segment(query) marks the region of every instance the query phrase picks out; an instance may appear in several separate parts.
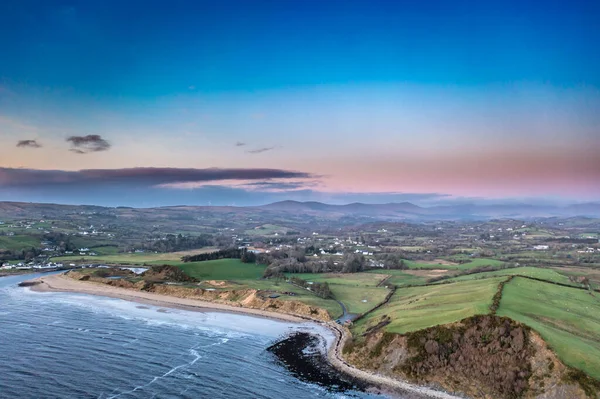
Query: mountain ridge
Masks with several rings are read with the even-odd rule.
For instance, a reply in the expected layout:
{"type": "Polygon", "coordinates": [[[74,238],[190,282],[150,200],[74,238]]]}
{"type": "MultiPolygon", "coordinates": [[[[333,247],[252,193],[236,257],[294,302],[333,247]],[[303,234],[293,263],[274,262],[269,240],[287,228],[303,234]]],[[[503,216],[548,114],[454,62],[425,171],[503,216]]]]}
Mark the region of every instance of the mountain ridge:
{"type": "Polygon", "coordinates": [[[500,204],[451,204],[426,207],[417,205],[410,202],[371,204],[357,202],[339,205],[313,201],[300,201],[286,200],[258,206],[195,206],[185,205],[143,208],[121,207],[106,207],[95,205],[76,205],[18,202],[0,202],[0,218],[22,216],[26,213],[41,217],[52,212],[141,212],[166,211],[227,213],[232,212],[246,213],[250,212],[291,213],[335,218],[353,216],[381,220],[481,220],[499,218],[574,217],[600,217],[600,203],[591,202],[561,206],[555,205],[541,205],[522,203],[500,204]]]}

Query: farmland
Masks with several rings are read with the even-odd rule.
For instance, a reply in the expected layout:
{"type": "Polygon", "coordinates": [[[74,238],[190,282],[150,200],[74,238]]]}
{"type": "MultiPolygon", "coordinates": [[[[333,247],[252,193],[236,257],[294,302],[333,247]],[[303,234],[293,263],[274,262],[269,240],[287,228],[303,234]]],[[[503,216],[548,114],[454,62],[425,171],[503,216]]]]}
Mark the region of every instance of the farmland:
{"type": "Polygon", "coordinates": [[[324,273],[320,274],[306,273],[299,273],[295,274],[288,274],[288,276],[294,276],[308,281],[321,282],[326,282],[330,284],[335,284],[347,286],[361,286],[368,287],[370,286],[375,287],[387,276],[386,274],[372,273],[324,273]]]}
{"type": "Polygon", "coordinates": [[[219,260],[198,262],[180,263],[176,265],[187,274],[199,280],[234,280],[232,281],[251,279],[258,279],[262,277],[264,270],[264,266],[243,263],[238,259],[221,259],[219,260]]]}
{"type": "Polygon", "coordinates": [[[553,282],[576,286],[579,286],[579,284],[572,282],[568,277],[553,270],[545,268],[527,267],[517,267],[519,268],[500,269],[502,270],[478,273],[451,278],[443,281],[446,282],[454,282],[478,279],[484,279],[492,277],[517,275],[535,278],[553,282]]]}
{"type": "Polygon", "coordinates": [[[38,237],[29,235],[16,235],[14,236],[0,236],[0,249],[16,251],[26,250],[32,248],[38,248],[40,245],[40,240],[38,237]]]}
{"type": "Polygon", "coordinates": [[[520,278],[514,278],[511,282],[505,285],[503,295],[497,315],[509,317],[525,324],[537,331],[566,364],[584,371],[595,378],[600,379],[600,311],[600,301],[599,294],[592,294],[585,290],[556,286],[551,284],[520,278]]]}
{"type": "MultiPolygon", "coordinates": [[[[416,285],[421,285],[426,283],[428,277],[432,277],[441,274],[435,271],[440,269],[430,269],[428,270],[419,271],[415,270],[377,270],[366,272],[369,273],[383,274],[390,276],[386,282],[397,286],[416,285]]],[[[445,269],[441,273],[446,273],[445,269]]]]}
{"type": "Polygon", "coordinates": [[[386,331],[396,333],[404,333],[442,324],[452,323],[474,315],[488,313],[494,295],[500,282],[505,278],[498,277],[482,280],[475,280],[437,286],[399,288],[392,297],[389,303],[371,313],[366,317],[357,322],[354,327],[354,331],[358,334],[362,333],[368,327],[376,323],[385,315],[389,315],[392,320],[390,324],[386,326],[386,331]]]}
{"type": "Polygon", "coordinates": [[[327,282],[336,300],[341,302],[346,306],[348,313],[357,315],[366,312],[384,300],[389,291],[386,287],[376,287],[380,282],[387,277],[385,274],[365,273],[352,273],[348,274],[334,273],[326,273],[324,274],[290,274],[290,276],[298,277],[310,282],[327,282]]]}
{"type": "Polygon", "coordinates": [[[477,258],[473,259],[469,259],[466,263],[456,263],[439,260],[436,264],[435,262],[430,263],[414,261],[405,261],[406,266],[410,269],[436,269],[459,270],[466,270],[478,267],[485,266],[502,266],[504,262],[497,260],[493,259],[481,258],[477,258]]]}

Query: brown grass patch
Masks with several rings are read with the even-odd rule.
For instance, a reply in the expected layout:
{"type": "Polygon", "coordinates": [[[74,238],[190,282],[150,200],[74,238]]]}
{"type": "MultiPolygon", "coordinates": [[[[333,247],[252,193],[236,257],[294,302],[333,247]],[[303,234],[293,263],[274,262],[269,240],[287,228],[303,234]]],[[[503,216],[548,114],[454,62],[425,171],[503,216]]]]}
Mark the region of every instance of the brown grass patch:
{"type": "Polygon", "coordinates": [[[444,269],[424,269],[422,270],[402,270],[402,272],[415,276],[422,277],[436,277],[453,273],[454,272],[444,269]]]}
{"type": "Polygon", "coordinates": [[[435,259],[432,263],[443,265],[451,266],[455,266],[459,264],[458,263],[442,259],[435,259]]]}

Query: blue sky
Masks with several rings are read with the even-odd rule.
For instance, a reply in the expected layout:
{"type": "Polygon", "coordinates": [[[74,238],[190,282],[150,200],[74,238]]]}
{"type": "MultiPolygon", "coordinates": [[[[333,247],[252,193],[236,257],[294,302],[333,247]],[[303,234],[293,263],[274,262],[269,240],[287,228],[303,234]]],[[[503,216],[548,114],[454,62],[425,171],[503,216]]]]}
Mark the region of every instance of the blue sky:
{"type": "MultiPolygon", "coordinates": [[[[398,199],[398,193],[435,193],[476,197],[567,196],[579,200],[599,200],[600,162],[596,154],[600,147],[600,4],[590,1],[494,1],[183,1],[24,1],[0,3],[0,167],[0,193],[12,199],[49,198],[59,202],[65,200],[49,188],[14,189],[14,169],[67,171],[151,167],[169,168],[274,169],[306,173],[303,187],[295,180],[275,193],[241,178],[236,181],[173,181],[165,186],[146,188],[174,201],[186,190],[185,200],[204,202],[213,197],[220,203],[266,202],[274,198],[331,198],[398,199]],[[98,136],[109,145],[98,151],[91,140],[79,148],[68,138],[98,136]],[[16,144],[35,140],[36,145],[16,144]]],[[[282,178],[261,177],[252,182],[291,182],[282,178]]],[[[94,183],[112,190],[125,190],[108,181],[94,183]]]]}

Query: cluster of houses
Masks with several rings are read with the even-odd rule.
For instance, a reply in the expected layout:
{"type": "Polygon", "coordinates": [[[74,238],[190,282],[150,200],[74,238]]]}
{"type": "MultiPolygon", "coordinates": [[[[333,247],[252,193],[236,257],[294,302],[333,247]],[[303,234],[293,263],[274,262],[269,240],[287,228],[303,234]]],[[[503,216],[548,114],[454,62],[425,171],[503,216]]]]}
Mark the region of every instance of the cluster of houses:
{"type": "Polygon", "coordinates": [[[600,248],[594,249],[596,248],[589,247],[582,250],[579,250],[576,252],[581,253],[591,253],[600,252],[600,248]]]}
{"type": "Polygon", "coordinates": [[[23,263],[21,262],[16,264],[10,264],[6,263],[0,266],[0,270],[30,270],[35,269],[33,270],[55,269],[64,267],[63,263],[56,263],[52,262],[44,263],[34,263],[36,262],[23,263]]]}

